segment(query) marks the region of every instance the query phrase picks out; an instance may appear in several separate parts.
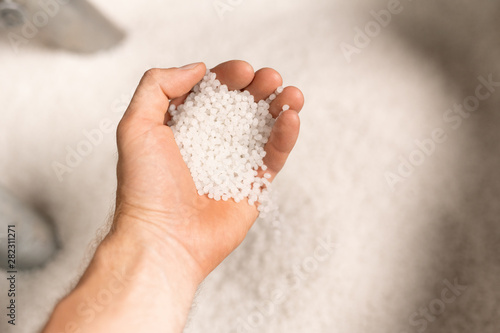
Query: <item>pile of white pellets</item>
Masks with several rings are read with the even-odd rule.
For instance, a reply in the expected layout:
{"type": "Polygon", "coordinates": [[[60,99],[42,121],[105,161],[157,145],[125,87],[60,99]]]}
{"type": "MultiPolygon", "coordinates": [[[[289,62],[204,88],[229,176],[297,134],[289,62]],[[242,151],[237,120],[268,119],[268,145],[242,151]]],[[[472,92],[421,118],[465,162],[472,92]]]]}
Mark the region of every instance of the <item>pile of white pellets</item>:
{"type": "MultiPolygon", "coordinates": [[[[262,161],[266,154],[264,149],[275,121],[269,110],[270,104],[283,89],[279,88],[267,100],[255,101],[253,96],[247,91],[229,91],[227,86],[218,81],[215,73],[208,72],[193,89],[182,105],[171,105],[169,111],[171,118],[168,124],[173,132],[183,158],[190,171],[199,195],[206,195],[213,200],[234,200],[236,203],[248,198],[248,204],[253,205],[258,202],[261,213],[270,213],[276,209],[270,202],[269,192],[271,175],[266,173],[267,167],[262,161]]],[[[289,108],[285,105],[284,110],[289,108]]]]}

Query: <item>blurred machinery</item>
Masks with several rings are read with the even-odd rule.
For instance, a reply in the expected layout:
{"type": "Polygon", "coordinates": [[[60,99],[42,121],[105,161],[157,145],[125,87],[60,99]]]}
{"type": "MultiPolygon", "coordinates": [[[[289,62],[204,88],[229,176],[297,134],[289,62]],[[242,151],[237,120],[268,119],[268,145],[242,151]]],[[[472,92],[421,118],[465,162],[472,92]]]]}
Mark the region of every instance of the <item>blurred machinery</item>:
{"type": "Polygon", "coordinates": [[[57,251],[57,240],[55,235],[55,231],[48,219],[20,200],[0,186],[0,188],[0,267],[8,270],[14,268],[16,270],[28,269],[40,266],[47,262],[57,251]]]}
{"type": "Polygon", "coordinates": [[[124,38],[125,34],[119,28],[106,18],[93,6],[85,0],[0,0],[0,31],[15,48],[32,41],[48,47],[64,49],[75,52],[84,53],[90,53],[116,46],[124,38]]]}

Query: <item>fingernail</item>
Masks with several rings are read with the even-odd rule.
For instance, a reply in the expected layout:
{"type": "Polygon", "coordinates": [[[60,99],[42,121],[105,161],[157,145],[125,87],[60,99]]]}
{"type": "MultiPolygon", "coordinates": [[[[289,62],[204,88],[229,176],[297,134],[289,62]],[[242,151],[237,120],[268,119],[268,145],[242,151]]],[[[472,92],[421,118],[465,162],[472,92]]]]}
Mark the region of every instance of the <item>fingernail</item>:
{"type": "Polygon", "coordinates": [[[201,63],[199,62],[195,63],[194,63],[183,66],[178,69],[187,70],[192,69],[199,65],[201,63]]]}

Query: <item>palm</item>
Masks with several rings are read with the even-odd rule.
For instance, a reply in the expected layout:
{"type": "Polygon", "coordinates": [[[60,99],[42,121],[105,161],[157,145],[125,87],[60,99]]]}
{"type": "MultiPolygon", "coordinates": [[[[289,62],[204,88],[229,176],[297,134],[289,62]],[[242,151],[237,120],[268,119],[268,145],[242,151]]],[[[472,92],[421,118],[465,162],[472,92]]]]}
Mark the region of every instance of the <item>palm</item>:
{"type": "MultiPolygon", "coordinates": [[[[163,123],[151,124],[148,119],[140,118],[125,125],[119,136],[120,160],[118,170],[119,183],[118,200],[130,210],[138,210],[147,215],[147,219],[167,235],[173,237],[185,247],[204,271],[210,271],[241,243],[258,214],[257,209],[244,201],[237,203],[232,200],[226,201],[217,201],[198,195],[193,180],[176,144],[171,129],[164,124],[168,118],[168,113],[163,123]]],[[[271,105],[271,111],[276,118],[284,104],[288,104],[293,111],[283,114],[277,122],[266,148],[267,154],[264,162],[269,167],[268,172],[274,177],[282,167],[297,138],[299,125],[297,113],[302,108],[303,98],[299,89],[289,86],[271,105]]],[[[272,69],[264,69],[254,73],[250,65],[241,61],[231,61],[215,67],[212,71],[216,73],[219,80],[231,89],[247,90],[258,100],[266,98],[282,84],[280,75],[272,69]]],[[[171,103],[180,104],[186,96],[171,99],[171,103]]]]}

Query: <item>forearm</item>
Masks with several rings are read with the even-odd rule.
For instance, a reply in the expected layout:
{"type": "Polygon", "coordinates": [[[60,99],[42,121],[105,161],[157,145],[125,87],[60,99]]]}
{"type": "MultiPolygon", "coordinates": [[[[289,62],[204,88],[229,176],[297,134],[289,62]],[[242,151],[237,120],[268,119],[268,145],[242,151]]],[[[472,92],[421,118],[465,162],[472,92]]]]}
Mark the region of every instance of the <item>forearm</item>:
{"type": "Polygon", "coordinates": [[[114,332],[181,332],[184,326],[199,281],[192,277],[195,275],[189,266],[190,260],[187,253],[175,246],[165,246],[165,243],[155,242],[155,235],[147,234],[148,230],[138,230],[136,221],[130,219],[126,221],[119,221],[120,227],[108,236],[98,248],[90,265],[75,289],[58,304],[44,331],[48,333],[73,332],[83,333],[114,332]]]}

